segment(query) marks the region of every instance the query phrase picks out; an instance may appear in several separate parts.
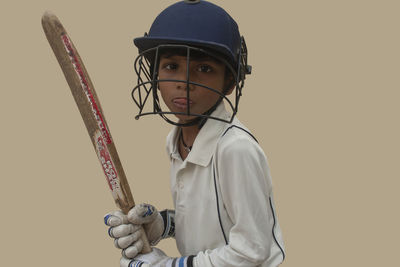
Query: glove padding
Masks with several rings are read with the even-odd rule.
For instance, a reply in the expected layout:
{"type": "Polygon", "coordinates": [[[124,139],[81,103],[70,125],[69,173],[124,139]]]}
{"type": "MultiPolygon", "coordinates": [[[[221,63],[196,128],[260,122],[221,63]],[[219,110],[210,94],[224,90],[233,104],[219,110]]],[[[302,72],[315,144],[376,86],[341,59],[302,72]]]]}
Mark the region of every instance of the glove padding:
{"type": "Polygon", "coordinates": [[[137,266],[144,267],[193,267],[193,256],[177,258],[173,258],[166,256],[164,252],[161,250],[153,247],[151,252],[146,254],[141,254],[137,255],[134,259],[129,259],[122,257],[120,261],[120,267],[135,267],[137,266]]]}
{"type": "Polygon", "coordinates": [[[161,215],[153,205],[147,204],[140,204],[132,208],[128,213],[128,221],[135,225],[142,225],[149,241],[150,245],[154,246],[161,240],[164,230],[164,221],[161,215]]]}
{"type": "Polygon", "coordinates": [[[104,217],[105,224],[109,226],[108,233],[110,237],[114,238],[114,243],[117,248],[122,249],[122,255],[127,258],[134,258],[139,253],[140,253],[143,247],[143,243],[140,237],[141,237],[140,226],[142,225],[151,245],[157,244],[161,238],[164,230],[164,223],[162,218],[158,211],[153,206],[146,204],[140,204],[131,209],[127,216],[120,211],[115,211],[109,214],[104,217]]]}
{"type": "Polygon", "coordinates": [[[121,258],[120,263],[120,267],[127,267],[136,266],[147,267],[151,266],[156,267],[163,267],[168,265],[166,265],[170,257],[166,256],[164,252],[159,249],[153,247],[151,252],[146,254],[139,254],[133,259],[128,259],[124,257],[121,258]]]}

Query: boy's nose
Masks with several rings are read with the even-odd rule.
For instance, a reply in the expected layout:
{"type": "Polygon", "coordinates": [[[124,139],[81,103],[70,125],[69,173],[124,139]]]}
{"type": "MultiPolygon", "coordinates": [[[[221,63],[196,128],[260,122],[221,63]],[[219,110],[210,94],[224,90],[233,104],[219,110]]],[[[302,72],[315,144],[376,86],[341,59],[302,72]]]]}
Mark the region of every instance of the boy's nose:
{"type": "Polygon", "coordinates": [[[189,83],[185,81],[186,82],[181,81],[177,81],[176,84],[176,88],[180,90],[188,90],[192,91],[194,89],[194,85],[189,83]]]}
{"type": "Polygon", "coordinates": [[[176,77],[176,80],[179,80],[175,82],[176,86],[177,89],[184,90],[192,90],[194,89],[194,85],[187,82],[188,80],[190,81],[190,73],[189,75],[189,79],[187,78],[188,73],[186,72],[188,71],[181,69],[183,70],[179,72],[176,77]]]}

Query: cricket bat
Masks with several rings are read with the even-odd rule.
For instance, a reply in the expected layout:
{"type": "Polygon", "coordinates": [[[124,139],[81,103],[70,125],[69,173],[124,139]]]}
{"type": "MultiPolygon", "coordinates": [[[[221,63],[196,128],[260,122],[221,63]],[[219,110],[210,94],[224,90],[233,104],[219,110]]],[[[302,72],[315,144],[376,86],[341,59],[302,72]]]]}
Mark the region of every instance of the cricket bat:
{"type": "MultiPolygon", "coordinates": [[[[45,34],[65,76],[88,132],[91,140],[100,162],[113,197],[117,206],[126,214],[135,204],[131,191],[120,160],[109,129],[106,122],[102,109],[93,85],[82,61],[71,39],[63,26],[57,17],[53,14],[46,11],[42,17],[42,24],[45,34]]],[[[142,240],[144,244],[142,253],[147,253],[151,251],[148,240],[142,228],[142,240]]]]}

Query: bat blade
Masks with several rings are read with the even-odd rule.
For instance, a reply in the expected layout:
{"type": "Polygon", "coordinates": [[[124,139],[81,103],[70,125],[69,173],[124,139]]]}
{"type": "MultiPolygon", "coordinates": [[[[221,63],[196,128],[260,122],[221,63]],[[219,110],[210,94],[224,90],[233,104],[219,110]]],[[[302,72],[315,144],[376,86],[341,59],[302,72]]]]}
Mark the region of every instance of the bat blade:
{"type": "MultiPolygon", "coordinates": [[[[53,14],[46,11],[42,17],[42,26],[48,41],[58,61],[66,79],[86,127],[95,150],[97,154],[116,205],[126,214],[135,204],[130,188],[105,118],[98,98],[93,85],[79,54],[67,32],[57,17],[53,14]]],[[[143,253],[149,252],[151,250],[146,237],[142,234],[144,244],[143,253]]]]}

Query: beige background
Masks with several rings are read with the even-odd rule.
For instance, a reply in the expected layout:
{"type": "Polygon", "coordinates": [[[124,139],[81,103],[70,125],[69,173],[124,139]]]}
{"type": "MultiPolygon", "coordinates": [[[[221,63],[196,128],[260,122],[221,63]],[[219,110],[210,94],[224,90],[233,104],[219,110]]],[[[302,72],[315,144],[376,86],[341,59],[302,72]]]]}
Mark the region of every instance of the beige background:
{"type": "MultiPolygon", "coordinates": [[[[282,266],[396,266],[400,223],[398,212],[400,129],[399,125],[400,21],[398,0],[330,0],[228,1],[214,0],[226,8],[238,22],[248,44],[253,73],[248,79],[238,116],[256,135],[269,158],[274,182],[276,205],[286,244],[287,260],[282,266]]],[[[1,221],[0,266],[118,266],[119,254],[107,236],[102,220],[104,214],[115,208],[84,126],[62,73],[41,29],[40,18],[45,9],[57,14],[75,42],[95,85],[137,202],[150,202],[161,208],[172,207],[168,184],[168,164],[163,142],[170,126],[157,118],[145,118],[135,122],[136,107],[130,99],[130,91],[135,83],[133,60],[137,53],[131,39],[147,31],[154,17],[172,1],[104,1],[52,0],[20,1],[2,0],[0,6],[1,47],[0,51],[1,85],[0,98],[2,183],[0,189],[1,221]]],[[[160,247],[171,255],[178,255],[173,241],[163,243],[160,247]]]]}

